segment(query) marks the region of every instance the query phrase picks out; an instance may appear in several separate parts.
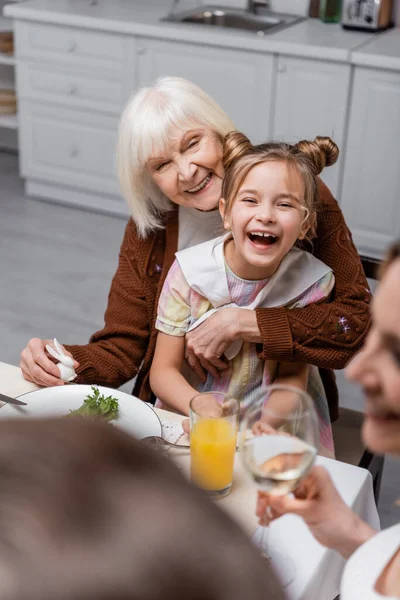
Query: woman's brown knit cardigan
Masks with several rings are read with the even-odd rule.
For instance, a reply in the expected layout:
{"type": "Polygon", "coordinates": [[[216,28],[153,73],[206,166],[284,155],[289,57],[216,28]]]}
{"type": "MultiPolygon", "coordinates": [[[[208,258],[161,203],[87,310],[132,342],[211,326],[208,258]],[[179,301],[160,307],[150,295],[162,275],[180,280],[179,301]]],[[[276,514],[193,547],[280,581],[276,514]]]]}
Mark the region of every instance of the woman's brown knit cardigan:
{"type": "MultiPolygon", "coordinates": [[[[337,418],[338,401],[337,390],[332,369],[341,369],[361,346],[370,324],[369,306],[370,294],[360,260],[338,204],[324,184],[319,182],[320,210],[318,217],[317,237],[314,241],[313,254],[333,269],[336,282],[331,302],[327,304],[312,304],[304,308],[289,310],[285,308],[258,308],[255,312],[264,345],[259,358],[285,362],[305,362],[319,367],[328,398],[332,420],[337,418]]],[[[132,220],[128,222],[120,251],[118,269],[113,279],[109,295],[104,328],[93,335],[87,345],[66,345],[80,365],[77,370],[79,383],[91,383],[113,387],[118,387],[138,374],[133,394],[145,400],[150,400],[149,372],[156,341],[155,319],[160,291],[177,249],[178,229],[178,213],[174,210],[168,217],[165,229],[155,231],[145,239],[139,238],[132,220]]]]}

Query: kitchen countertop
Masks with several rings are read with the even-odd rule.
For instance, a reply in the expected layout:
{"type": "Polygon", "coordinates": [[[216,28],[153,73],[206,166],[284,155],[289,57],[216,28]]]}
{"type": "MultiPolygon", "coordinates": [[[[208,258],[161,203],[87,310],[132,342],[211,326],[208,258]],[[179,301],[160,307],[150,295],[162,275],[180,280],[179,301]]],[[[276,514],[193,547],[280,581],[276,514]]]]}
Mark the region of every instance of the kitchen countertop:
{"type": "Polygon", "coordinates": [[[400,71],[400,28],[396,28],[385,32],[384,35],[374,36],[374,38],[369,44],[354,51],[351,56],[351,61],[353,64],[390,70],[400,71]]]}
{"type": "MultiPolygon", "coordinates": [[[[260,37],[253,33],[198,25],[162,22],[161,20],[167,13],[171,3],[152,0],[146,2],[142,0],[98,0],[98,4],[92,5],[90,0],[30,0],[26,2],[10,4],[4,8],[4,16],[40,22],[74,26],[119,33],[133,34],[138,36],[255,51],[342,62],[350,62],[352,51],[370,43],[377,35],[354,31],[347,31],[337,24],[325,24],[316,19],[309,19],[280,31],[260,37]]],[[[378,37],[388,35],[384,33],[378,37]]]]}

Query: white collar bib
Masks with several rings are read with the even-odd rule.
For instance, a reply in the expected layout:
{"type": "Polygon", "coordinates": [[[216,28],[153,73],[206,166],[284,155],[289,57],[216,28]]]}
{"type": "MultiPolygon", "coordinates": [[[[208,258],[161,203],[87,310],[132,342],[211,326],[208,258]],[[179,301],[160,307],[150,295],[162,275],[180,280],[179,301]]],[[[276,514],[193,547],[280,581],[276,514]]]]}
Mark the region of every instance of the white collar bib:
{"type": "MultiPolygon", "coordinates": [[[[238,307],[232,302],[228,286],[224,254],[224,244],[230,235],[229,233],[223,236],[183,250],[176,253],[176,258],[190,287],[209,300],[214,308],[209,311],[191,325],[189,330],[193,329],[219,309],[233,306],[238,307]]],[[[284,306],[292,302],[323,277],[333,270],[309,253],[294,247],[288,253],[283,259],[277,270],[251,304],[239,308],[253,310],[258,307],[279,307],[284,306]]],[[[225,353],[228,359],[233,358],[241,348],[242,342],[238,340],[225,353]]]]}

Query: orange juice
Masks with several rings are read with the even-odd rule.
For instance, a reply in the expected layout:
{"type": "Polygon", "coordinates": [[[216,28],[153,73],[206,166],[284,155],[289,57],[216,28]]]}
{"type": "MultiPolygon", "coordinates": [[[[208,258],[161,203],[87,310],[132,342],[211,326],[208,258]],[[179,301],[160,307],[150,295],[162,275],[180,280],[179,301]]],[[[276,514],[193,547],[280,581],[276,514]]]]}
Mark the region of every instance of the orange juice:
{"type": "Polygon", "coordinates": [[[191,478],[197,485],[203,489],[212,491],[222,490],[231,485],[233,476],[234,459],[236,447],[236,429],[231,422],[225,421],[222,419],[202,418],[195,423],[191,431],[191,438],[190,442],[191,452],[191,478]]]}

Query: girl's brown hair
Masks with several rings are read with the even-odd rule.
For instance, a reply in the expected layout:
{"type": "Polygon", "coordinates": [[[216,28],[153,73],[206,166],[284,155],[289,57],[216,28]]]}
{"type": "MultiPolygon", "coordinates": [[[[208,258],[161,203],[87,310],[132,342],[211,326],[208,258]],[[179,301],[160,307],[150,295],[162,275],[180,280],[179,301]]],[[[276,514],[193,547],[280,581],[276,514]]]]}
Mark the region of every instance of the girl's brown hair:
{"type": "Polygon", "coordinates": [[[286,163],[289,169],[296,168],[301,177],[304,187],[303,205],[306,212],[305,219],[308,223],[309,229],[306,237],[311,240],[316,234],[315,229],[316,221],[315,216],[318,198],[317,177],[325,166],[333,165],[337,160],[340,151],[334,141],[327,137],[317,137],[312,141],[303,140],[294,145],[274,142],[262,144],[254,146],[244,134],[236,131],[227,134],[224,140],[224,152],[223,161],[226,172],[222,189],[222,196],[225,200],[225,211],[229,214],[242,183],[252,168],[261,163],[273,161],[286,163]]]}

